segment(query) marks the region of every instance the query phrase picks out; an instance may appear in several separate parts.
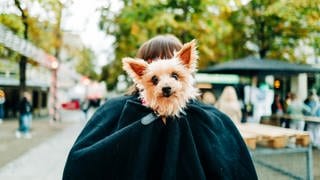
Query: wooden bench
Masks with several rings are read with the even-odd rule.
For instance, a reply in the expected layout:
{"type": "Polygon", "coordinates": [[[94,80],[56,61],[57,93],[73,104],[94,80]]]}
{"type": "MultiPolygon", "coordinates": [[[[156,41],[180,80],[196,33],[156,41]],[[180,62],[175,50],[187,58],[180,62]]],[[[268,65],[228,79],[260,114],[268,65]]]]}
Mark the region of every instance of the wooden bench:
{"type": "Polygon", "coordinates": [[[274,126],[261,124],[251,123],[245,123],[243,124],[237,124],[237,126],[244,140],[249,148],[254,150],[258,144],[259,145],[274,148],[283,148],[292,144],[301,146],[306,147],[308,146],[310,142],[310,138],[308,132],[301,131],[274,126]]]}
{"type": "Polygon", "coordinates": [[[320,117],[312,116],[297,115],[293,115],[285,114],[283,115],[276,115],[266,116],[262,116],[261,120],[264,121],[270,121],[271,124],[275,123],[279,124],[280,119],[285,119],[290,120],[299,119],[304,121],[307,122],[320,123],[320,117]],[[279,122],[274,122],[277,121],[279,122]]]}

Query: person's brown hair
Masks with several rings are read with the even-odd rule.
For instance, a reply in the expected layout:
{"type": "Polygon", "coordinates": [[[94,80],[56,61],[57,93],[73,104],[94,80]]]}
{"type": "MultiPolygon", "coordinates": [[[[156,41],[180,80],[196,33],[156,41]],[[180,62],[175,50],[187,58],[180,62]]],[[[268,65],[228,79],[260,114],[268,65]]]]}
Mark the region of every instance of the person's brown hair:
{"type": "MultiPolygon", "coordinates": [[[[158,35],[154,37],[142,44],[137,53],[136,57],[144,60],[149,62],[147,63],[149,63],[153,60],[158,59],[169,59],[173,57],[175,51],[179,51],[182,47],[183,45],[179,39],[176,36],[168,34],[166,35],[158,35]]],[[[134,84],[132,87],[130,87],[127,94],[134,94],[138,92],[138,91],[134,84]]]]}
{"type": "Polygon", "coordinates": [[[169,59],[173,57],[174,53],[174,51],[178,51],[181,49],[183,45],[178,38],[172,35],[159,35],[152,38],[146,42],[140,47],[136,56],[138,58],[143,59],[147,61],[153,60],[158,58],[159,59],[169,59]]]}

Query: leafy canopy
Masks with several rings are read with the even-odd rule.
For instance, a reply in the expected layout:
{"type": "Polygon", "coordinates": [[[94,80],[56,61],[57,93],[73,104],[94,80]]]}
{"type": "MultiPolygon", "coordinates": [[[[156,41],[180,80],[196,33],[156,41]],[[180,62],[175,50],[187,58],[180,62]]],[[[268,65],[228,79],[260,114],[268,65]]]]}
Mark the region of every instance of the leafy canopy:
{"type": "Polygon", "coordinates": [[[305,0],[300,1],[290,0],[251,0],[247,4],[243,4],[241,0],[232,0],[228,1],[220,0],[151,0],[147,1],[143,0],[123,0],[124,8],[118,13],[112,12],[110,6],[101,9],[101,18],[99,26],[103,30],[108,34],[115,36],[116,40],[114,44],[115,52],[115,58],[111,64],[106,65],[103,69],[102,80],[106,80],[110,90],[115,86],[118,76],[123,73],[121,66],[121,58],[128,56],[134,56],[141,44],[150,38],[156,35],[170,33],[175,35],[183,42],[187,42],[193,39],[197,39],[199,43],[200,59],[199,67],[203,68],[226,60],[230,60],[250,55],[256,55],[262,57],[274,58],[304,63],[305,59],[295,53],[296,49],[302,44],[312,47],[319,56],[319,32],[320,0],[315,0],[311,1],[305,0]]]}

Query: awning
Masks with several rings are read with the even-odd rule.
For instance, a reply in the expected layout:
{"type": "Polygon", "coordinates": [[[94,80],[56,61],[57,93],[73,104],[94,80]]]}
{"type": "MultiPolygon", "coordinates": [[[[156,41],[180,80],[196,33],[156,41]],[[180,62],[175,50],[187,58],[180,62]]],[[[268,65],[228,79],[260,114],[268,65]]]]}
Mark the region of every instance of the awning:
{"type": "Polygon", "coordinates": [[[302,64],[296,64],[278,60],[268,59],[262,59],[250,56],[242,59],[238,59],[215,65],[199,71],[201,73],[225,74],[251,75],[289,75],[303,73],[320,73],[320,68],[317,68],[310,65],[302,64]]]}

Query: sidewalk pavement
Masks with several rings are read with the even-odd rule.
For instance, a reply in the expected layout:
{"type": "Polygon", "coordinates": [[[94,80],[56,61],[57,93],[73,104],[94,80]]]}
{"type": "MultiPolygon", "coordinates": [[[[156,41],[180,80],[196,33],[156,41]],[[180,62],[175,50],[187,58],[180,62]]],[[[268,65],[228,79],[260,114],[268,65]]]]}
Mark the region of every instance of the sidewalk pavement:
{"type": "MultiPolygon", "coordinates": [[[[84,125],[83,115],[79,112],[63,112],[63,118],[61,123],[50,124],[48,119],[44,119],[34,120],[32,135],[33,135],[32,139],[16,139],[14,133],[17,125],[17,121],[5,122],[0,125],[0,180],[20,180],[24,179],[39,180],[57,180],[61,179],[66,158],[71,147],[84,125]]],[[[293,154],[269,155],[261,157],[265,160],[271,161],[276,165],[281,165],[284,167],[290,168],[294,172],[302,175],[305,174],[305,163],[304,154],[299,153],[297,154],[293,154]]],[[[288,177],[276,172],[270,170],[259,165],[256,165],[257,171],[259,175],[259,179],[265,180],[266,179],[288,179],[288,177]]],[[[320,151],[318,150],[314,150],[313,158],[315,179],[320,179],[319,173],[320,151]]]]}
{"type": "Polygon", "coordinates": [[[70,116],[69,120],[64,119],[59,123],[50,123],[48,118],[34,120],[32,126],[33,128],[31,133],[33,137],[30,139],[19,139],[15,138],[14,133],[18,122],[13,120],[7,121],[0,125],[0,179],[17,180],[25,179],[40,180],[55,180],[62,179],[62,174],[66,158],[71,147],[85,123],[81,118],[82,114],[73,111],[71,114],[65,114],[64,117],[70,116]]]}

